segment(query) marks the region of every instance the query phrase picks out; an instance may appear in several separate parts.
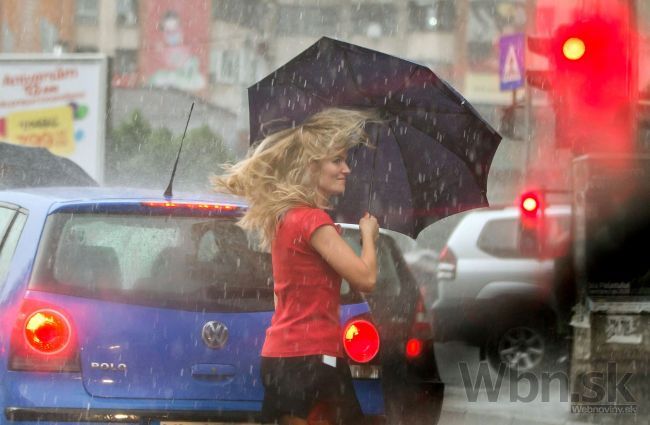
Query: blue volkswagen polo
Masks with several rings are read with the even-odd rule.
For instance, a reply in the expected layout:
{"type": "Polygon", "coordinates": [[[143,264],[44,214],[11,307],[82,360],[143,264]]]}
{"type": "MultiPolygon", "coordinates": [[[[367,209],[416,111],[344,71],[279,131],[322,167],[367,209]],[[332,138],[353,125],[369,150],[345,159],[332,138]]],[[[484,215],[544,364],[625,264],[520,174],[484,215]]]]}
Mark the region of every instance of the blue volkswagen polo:
{"type": "MultiPolygon", "coordinates": [[[[259,378],[259,352],[274,308],[269,255],[258,251],[234,221],[246,210],[242,200],[228,195],[175,196],[169,199],[151,191],[98,188],[43,188],[0,192],[0,424],[97,423],[144,423],[241,422],[258,420],[264,391],[259,378]]],[[[369,317],[368,305],[344,285],[342,292],[341,320],[344,340],[358,396],[365,414],[381,421],[384,409],[378,361],[376,329],[366,327],[369,317]]]]}

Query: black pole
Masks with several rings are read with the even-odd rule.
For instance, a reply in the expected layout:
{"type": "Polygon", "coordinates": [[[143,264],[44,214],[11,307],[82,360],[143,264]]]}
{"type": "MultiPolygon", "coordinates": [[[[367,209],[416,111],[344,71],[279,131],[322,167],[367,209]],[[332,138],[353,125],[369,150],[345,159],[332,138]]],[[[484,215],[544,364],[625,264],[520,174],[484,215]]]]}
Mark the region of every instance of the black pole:
{"type": "Polygon", "coordinates": [[[164,193],[164,197],[172,197],[172,187],[174,178],[183,144],[191,116],[194,106],[194,102],[192,102],[188,117],[184,131],[179,149],[173,168],[170,180],[168,185],[164,193]]]}

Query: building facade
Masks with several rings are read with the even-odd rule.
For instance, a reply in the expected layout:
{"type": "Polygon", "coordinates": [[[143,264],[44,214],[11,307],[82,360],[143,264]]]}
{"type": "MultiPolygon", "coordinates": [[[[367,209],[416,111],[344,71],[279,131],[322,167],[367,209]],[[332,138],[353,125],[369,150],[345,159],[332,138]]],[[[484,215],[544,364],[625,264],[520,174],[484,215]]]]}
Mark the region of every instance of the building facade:
{"type": "MultiPolygon", "coordinates": [[[[341,39],[417,62],[428,67],[459,90],[495,128],[499,128],[504,108],[523,96],[523,89],[513,93],[499,91],[498,39],[504,33],[527,32],[532,1],[520,0],[328,0],[1,0],[0,5],[0,52],[101,52],[112,57],[112,86],[121,89],[137,88],[143,96],[137,105],[119,105],[120,110],[130,107],[142,109],[152,102],[143,88],[180,90],[224,112],[221,117],[234,117],[234,125],[216,127],[234,129],[232,134],[222,135],[239,155],[247,148],[248,116],[246,88],[324,36],[341,39]]],[[[527,153],[525,142],[505,138],[494,160],[490,180],[491,199],[502,202],[513,197],[522,182],[527,153]]]]}

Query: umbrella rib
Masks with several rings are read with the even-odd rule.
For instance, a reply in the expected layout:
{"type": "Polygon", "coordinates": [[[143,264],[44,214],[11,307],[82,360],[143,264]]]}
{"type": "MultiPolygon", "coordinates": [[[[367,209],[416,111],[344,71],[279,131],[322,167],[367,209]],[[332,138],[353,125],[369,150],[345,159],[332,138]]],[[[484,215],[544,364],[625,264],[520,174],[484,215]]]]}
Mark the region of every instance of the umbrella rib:
{"type": "MultiPolygon", "coordinates": [[[[401,149],[402,149],[400,144],[398,141],[397,133],[391,124],[393,123],[391,122],[388,123],[388,128],[389,130],[392,134],[395,140],[395,142],[397,146],[400,151],[399,159],[401,160],[404,170],[408,169],[404,160],[404,155],[401,154],[401,149]]],[[[409,189],[411,193],[411,199],[413,199],[413,188],[411,187],[410,180],[407,175],[407,182],[409,189]]],[[[413,208],[415,208],[414,205],[413,208]]]]}
{"type": "Polygon", "coordinates": [[[355,76],[354,78],[355,73],[350,64],[351,62],[349,59],[347,49],[343,49],[343,54],[345,61],[345,65],[349,72],[352,77],[351,79],[358,93],[371,104],[374,106],[376,106],[375,102],[362,91],[359,86],[357,82],[355,76]]]}

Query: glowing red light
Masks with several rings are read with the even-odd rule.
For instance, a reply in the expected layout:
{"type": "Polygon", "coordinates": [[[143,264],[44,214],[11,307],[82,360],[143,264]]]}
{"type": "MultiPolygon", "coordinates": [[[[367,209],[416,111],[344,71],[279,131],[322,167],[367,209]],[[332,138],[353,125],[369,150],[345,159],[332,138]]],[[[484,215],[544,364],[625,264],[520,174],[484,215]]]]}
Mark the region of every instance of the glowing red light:
{"type": "Polygon", "coordinates": [[[353,361],[360,363],[366,363],[372,360],[377,354],[379,350],[380,340],[378,332],[376,328],[371,322],[364,320],[355,320],[346,325],[343,334],[343,344],[346,352],[353,361]]]}
{"type": "Polygon", "coordinates": [[[536,217],[541,207],[541,202],[539,194],[535,192],[527,192],[522,195],[520,199],[520,210],[522,215],[529,217],[536,217]]]}
{"type": "Polygon", "coordinates": [[[47,354],[55,354],[65,349],[71,338],[71,328],[69,323],[63,315],[53,310],[40,310],[33,313],[26,319],[24,331],[28,344],[39,352],[47,354]]]}
{"type": "Polygon", "coordinates": [[[143,206],[159,208],[177,208],[194,209],[205,210],[228,211],[234,211],[239,209],[240,207],[234,205],[220,204],[201,203],[180,201],[150,201],[141,203],[143,206]]]}
{"type": "Polygon", "coordinates": [[[418,339],[414,338],[407,340],[406,347],[406,355],[407,357],[412,359],[418,357],[422,352],[423,346],[422,342],[418,339]]]}
{"type": "Polygon", "coordinates": [[[522,207],[525,211],[530,212],[534,212],[537,210],[538,206],[538,202],[536,198],[531,196],[527,197],[522,200],[522,207]]]}
{"type": "Polygon", "coordinates": [[[564,57],[568,59],[573,61],[578,60],[584,56],[586,49],[585,42],[581,38],[577,37],[570,37],[564,41],[562,46],[562,50],[564,57]]]}

